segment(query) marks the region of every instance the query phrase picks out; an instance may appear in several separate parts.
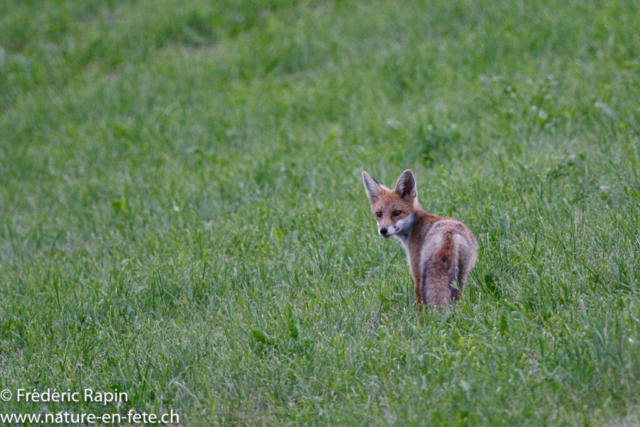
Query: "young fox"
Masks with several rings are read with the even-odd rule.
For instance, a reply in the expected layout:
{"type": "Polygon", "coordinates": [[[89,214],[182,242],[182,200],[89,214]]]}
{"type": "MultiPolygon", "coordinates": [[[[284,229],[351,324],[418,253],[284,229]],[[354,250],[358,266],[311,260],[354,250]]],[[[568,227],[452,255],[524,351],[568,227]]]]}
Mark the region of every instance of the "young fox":
{"type": "Polygon", "coordinates": [[[393,190],[388,189],[370,176],[367,172],[363,172],[364,186],[377,222],[379,234],[386,238],[394,236],[401,241],[406,251],[410,268],[415,281],[414,288],[415,297],[420,310],[426,305],[439,309],[443,308],[452,300],[458,300],[464,288],[468,275],[476,261],[478,245],[476,238],[470,229],[464,224],[457,220],[428,213],[418,202],[415,177],[410,170],[405,170],[399,178],[393,190]],[[454,287],[457,279],[458,288],[454,287]]]}

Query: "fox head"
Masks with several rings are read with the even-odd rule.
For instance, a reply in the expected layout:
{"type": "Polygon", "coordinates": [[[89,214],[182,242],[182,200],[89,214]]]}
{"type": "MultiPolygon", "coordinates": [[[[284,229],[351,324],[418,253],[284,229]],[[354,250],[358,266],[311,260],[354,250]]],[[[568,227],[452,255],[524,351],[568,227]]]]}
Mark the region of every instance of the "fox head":
{"type": "Polygon", "coordinates": [[[387,188],[371,177],[368,173],[363,171],[363,181],[366,193],[369,199],[374,217],[378,224],[378,231],[380,235],[386,238],[396,235],[408,233],[412,228],[415,216],[415,211],[418,206],[416,183],[414,175],[410,170],[406,170],[401,175],[397,181],[394,190],[387,188]]]}

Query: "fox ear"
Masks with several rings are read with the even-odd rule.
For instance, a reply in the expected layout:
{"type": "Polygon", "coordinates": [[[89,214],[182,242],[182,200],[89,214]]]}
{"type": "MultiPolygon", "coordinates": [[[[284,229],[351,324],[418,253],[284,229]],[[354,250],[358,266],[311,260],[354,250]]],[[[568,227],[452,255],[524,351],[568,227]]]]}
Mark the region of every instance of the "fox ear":
{"type": "Polygon", "coordinates": [[[377,200],[380,195],[382,191],[379,183],[366,172],[364,171],[362,172],[364,187],[370,202],[377,200]]]}
{"type": "Polygon", "coordinates": [[[395,192],[399,194],[404,200],[409,200],[413,199],[417,197],[417,191],[415,178],[411,170],[405,170],[401,175],[398,180],[395,187],[395,192]]]}

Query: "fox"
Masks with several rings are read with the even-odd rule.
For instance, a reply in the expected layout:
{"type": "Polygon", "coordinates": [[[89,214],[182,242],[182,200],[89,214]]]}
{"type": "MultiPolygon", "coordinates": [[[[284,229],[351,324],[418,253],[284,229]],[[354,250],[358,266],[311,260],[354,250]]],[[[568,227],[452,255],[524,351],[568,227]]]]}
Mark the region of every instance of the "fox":
{"type": "Polygon", "coordinates": [[[362,172],[364,186],[377,226],[379,235],[385,238],[395,237],[402,243],[414,281],[414,293],[419,312],[425,307],[441,311],[458,301],[465,287],[469,275],[477,259],[478,241],[469,227],[459,220],[440,216],[427,212],[419,202],[415,177],[411,170],[405,170],[399,177],[393,190],[386,187],[370,176],[366,171],[362,172]]]}

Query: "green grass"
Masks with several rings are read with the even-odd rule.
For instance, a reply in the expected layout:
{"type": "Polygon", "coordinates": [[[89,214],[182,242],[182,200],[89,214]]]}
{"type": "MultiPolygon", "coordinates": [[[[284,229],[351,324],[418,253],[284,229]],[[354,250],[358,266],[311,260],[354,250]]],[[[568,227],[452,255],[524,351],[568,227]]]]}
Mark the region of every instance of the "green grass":
{"type": "Polygon", "coordinates": [[[640,4],[636,1],[375,1],[341,2],[247,1],[243,2],[76,0],[49,2],[10,0],[0,3],[0,389],[125,390],[131,399],[122,407],[92,403],[48,404],[0,403],[0,414],[61,410],[100,413],[175,410],[184,425],[306,425],[566,425],[599,424],[636,416],[640,402],[640,4]],[[448,315],[418,314],[414,302],[411,278],[399,243],[378,238],[360,179],[363,168],[390,186],[406,167],[417,173],[419,198],[428,211],[465,220],[479,238],[480,256],[460,305],[448,315]]]}

